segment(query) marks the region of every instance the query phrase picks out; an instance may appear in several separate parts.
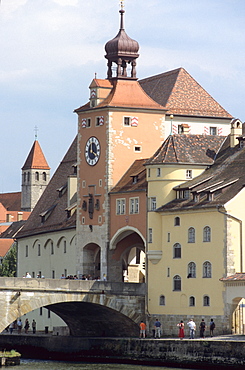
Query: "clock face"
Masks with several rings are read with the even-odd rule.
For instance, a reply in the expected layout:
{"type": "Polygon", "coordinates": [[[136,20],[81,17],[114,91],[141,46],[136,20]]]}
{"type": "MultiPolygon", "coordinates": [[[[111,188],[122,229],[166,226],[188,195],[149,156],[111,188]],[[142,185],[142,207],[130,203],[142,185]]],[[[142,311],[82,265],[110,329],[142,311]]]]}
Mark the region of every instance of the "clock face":
{"type": "Polygon", "coordinates": [[[90,166],[94,166],[98,161],[100,156],[100,145],[99,140],[95,137],[90,137],[87,142],[85,148],[85,158],[87,162],[90,166]]]}

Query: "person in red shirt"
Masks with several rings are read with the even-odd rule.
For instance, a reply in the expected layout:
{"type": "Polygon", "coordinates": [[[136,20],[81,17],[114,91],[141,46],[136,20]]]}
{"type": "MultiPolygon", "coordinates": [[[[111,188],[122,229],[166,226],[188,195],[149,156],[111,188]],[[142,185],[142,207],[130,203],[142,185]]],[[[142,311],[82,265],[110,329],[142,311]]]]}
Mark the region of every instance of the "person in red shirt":
{"type": "Polygon", "coordinates": [[[142,320],[139,326],[140,326],[140,338],[145,338],[146,329],[146,325],[142,320]]]}

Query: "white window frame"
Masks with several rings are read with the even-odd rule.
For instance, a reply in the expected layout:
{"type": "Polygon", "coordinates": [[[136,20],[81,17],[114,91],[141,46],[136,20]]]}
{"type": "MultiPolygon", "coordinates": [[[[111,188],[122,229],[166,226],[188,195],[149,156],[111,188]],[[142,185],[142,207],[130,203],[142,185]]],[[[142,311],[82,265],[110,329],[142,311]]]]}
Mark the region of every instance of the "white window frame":
{"type": "Polygon", "coordinates": [[[124,215],[126,210],[126,202],[125,198],[117,198],[116,201],[116,215],[124,215]]]}
{"type": "Polygon", "coordinates": [[[192,175],[192,170],[188,169],[186,171],[186,179],[192,179],[193,178],[192,175]]]}
{"type": "Polygon", "coordinates": [[[149,199],[149,205],[148,203],[149,207],[149,211],[155,211],[157,207],[156,202],[156,197],[151,197],[147,198],[149,199]]]}
{"type": "Polygon", "coordinates": [[[217,127],[212,126],[210,127],[209,128],[209,134],[212,135],[216,136],[217,134],[217,130],[218,132],[217,127]]]}
{"type": "Polygon", "coordinates": [[[129,213],[132,214],[138,214],[139,212],[139,197],[132,197],[134,198],[129,198],[129,213]]]}
{"type": "Polygon", "coordinates": [[[148,243],[152,243],[153,241],[153,230],[154,229],[150,228],[148,230],[148,243]]]}

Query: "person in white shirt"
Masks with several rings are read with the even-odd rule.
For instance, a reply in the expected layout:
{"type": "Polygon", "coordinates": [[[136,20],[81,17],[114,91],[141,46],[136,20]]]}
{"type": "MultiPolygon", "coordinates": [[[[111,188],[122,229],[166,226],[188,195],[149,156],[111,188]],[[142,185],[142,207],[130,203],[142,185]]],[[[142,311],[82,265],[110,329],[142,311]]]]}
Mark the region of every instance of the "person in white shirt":
{"type": "Polygon", "coordinates": [[[187,324],[189,328],[190,332],[190,339],[194,339],[195,337],[196,324],[195,323],[192,318],[191,320],[190,318],[190,320],[187,324]]]}

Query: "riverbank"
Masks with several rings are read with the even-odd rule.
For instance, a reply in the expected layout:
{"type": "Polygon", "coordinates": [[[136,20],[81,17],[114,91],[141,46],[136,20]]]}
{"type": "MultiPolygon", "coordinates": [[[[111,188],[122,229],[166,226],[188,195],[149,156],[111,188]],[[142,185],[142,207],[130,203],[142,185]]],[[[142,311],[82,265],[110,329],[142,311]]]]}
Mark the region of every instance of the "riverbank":
{"type": "Polygon", "coordinates": [[[21,353],[22,358],[45,359],[72,361],[80,361],[130,363],[178,367],[184,368],[215,369],[221,368],[226,369],[241,369],[245,364],[245,336],[228,336],[212,338],[191,340],[187,339],[182,340],[176,339],[152,339],[124,338],[94,338],[41,335],[15,335],[5,334],[0,336],[0,349],[4,349],[9,350],[14,349],[21,353]]]}

